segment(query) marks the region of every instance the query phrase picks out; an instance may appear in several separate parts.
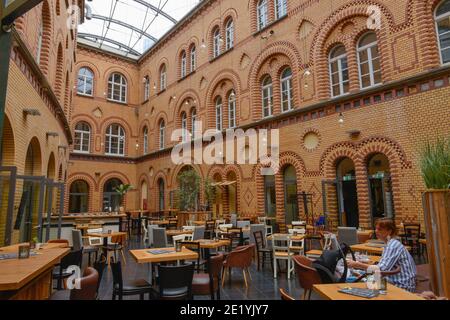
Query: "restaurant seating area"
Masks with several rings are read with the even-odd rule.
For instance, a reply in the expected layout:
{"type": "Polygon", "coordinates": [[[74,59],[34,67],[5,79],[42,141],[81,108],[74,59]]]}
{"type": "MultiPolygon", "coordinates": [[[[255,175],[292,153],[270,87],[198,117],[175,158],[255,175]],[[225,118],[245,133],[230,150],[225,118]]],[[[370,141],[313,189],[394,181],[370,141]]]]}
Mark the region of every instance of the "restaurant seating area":
{"type": "MultiPolygon", "coordinates": [[[[189,299],[199,300],[228,299],[235,300],[264,299],[327,299],[328,289],[319,286],[342,282],[354,282],[359,287],[368,274],[359,274],[341,277],[315,263],[316,260],[343,247],[352,249],[346,257],[372,264],[378,264],[384,247],[374,239],[374,231],[339,226],[335,233],[305,221],[294,221],[287,226],[272,225],[273,220],[263,218],[252,219],[233,217],[206,220],[193,226],[182,226],[174,214],[170,220],[165,216],[149,219],[150,212],[141,211],[135,214],[127,213],[127,222],[136,219],[137,223],[125,223],[121,221],[116,225],[103,225],[95,229],[77,228],[80,224],[75,224],[71,238],[50,240],[38,254],[46,254],[56,248],[67,248],[58,261],[52,260],[52,291],[42,298],[57,300],[83,300],[164,299],[168,300],[189,299]],[[72,266],[80,267],[80,277],[77,281],[83,285],[79,290],[69,282],[75,271],[72,266]],[[285,230],[285,232],[271,233],[267,230],[285,230]]],[[[408,250],[413,254],[416,264],[420,266],[417,278],[417,293],[430,290],[425,257],[418,245],[422,235],[416,230],[410,232],[411,225],[405,224],[400,232],[400,238],[408,250]]],[[[399,272],[398,268],[388,272],[383,272],[382,276],[394,275],[399,272]]],[[[408,298],[417,297],[411,293],[398,291],[408,298]]]]}

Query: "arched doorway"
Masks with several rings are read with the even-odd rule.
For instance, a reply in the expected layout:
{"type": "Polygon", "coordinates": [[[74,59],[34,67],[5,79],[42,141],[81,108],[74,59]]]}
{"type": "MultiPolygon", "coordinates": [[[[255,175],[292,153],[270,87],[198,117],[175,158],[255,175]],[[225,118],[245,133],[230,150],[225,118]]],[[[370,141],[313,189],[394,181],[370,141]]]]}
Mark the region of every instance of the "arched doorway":
{"type": "Polygon", "coordinates": [[[161,178],[159,178],[157,183],[158,187],[158,210],[160,211],[164,211],[165,207],[165,184],[163,179],[161,178]]]}
{"type": "Polygon", "coordinates": [[[285,168],[283,172],[284,192],[285,220],[286,224],[290,224],[294,221],[298,220],[298,211],[297,188],[297,177],[295,168],[291,164],[285,168]]]}
{"type": "Polygon", "coordinates": [[[106,211],[111,211],[115,212],[119,211],[119,209],[121,205],[121,198],[119,193],[117,193],[116,188],[122,184],[122,181],[116,178],[112,178],[114,179],[110,179],[104,184],[103,193],[103,210],[106,211]]]}
{"type": "Polygon", "coordinates": [[[337,187],[338,202],[339,224],[340,226],[359,227],[359,214],[356,183],[355,166],[353,162],[350,158],[343,158],[338,162],[336,167],[337,187]]]}
{"type": "Polygon", "coordinates": [[[72,183],[70,187],[69,202],[69,213],[84,213],[88,212],[89,192],[89,186],[87,182],[83,180],[77,180],[72,183]]]}
{"type": "Polygon", "coordinates": [[[2,145],[0,164],[3,166],[15,166],[15,143],[13,131],[11,124],[8,118],[6,115],[4,119],[2,145]]]}
{"type": "Polygon", "coordinates": [[[25,163],[25,172],[24,172],[26,176],[37,176],[41,175],[41,162],[42,164],[41,155],[41,148],[39,142],[37,138],[33,138],[30,142],[29,147],[28,145],[25,163]]]}
{"type": "Polygon", "coordinates": [[[144,180],[141,185],[141,207],[143,210],[147,210],[148,208],[148,186],[146,181],[144,180]]]}
{"type": "Polygon", "coordinates": [[[56,167],[55,162],[55,158],[53,152],[50,155],[47,167],[47,178],[53,180],[55,180],[56,174],[55,169],[56,167]]]}
{"type": "Polygon", "coordinates": [[[276,215],[276,198],[275,179],[275,175],[265,175],[263,176],[264,180],[264,186],[265,208],[265,215],[268,217],[275,217],[276,215]]]}
{"type": "Polygon", "coordinates": [[[372,222],[379,218],[387,217],[392,218],[394,217],[394,210],[391,181],[390,166],[388,158],[384,154],[378,153],[369,157],[367,163],[367,170],[369,185],[369,195],[371,212],[372,222]]]}
{"type": "Polygon", "coordinates": [[[232,171],[227,174],[227,184],[225,187],[228,189],[226,190],[228,197],[228,209],[230,214],[237,214],[237,184],[237,177],[235,172],[232,171]]]}
{"type": "Polygon", "coordinates": [[[218,187],[217,186],[222,182],[222,178],[220,174],[216,173],[213,177],[213,186],[215,186],[215,199],[213,207],[213,218],[219,218],[223,216],[223,192],[222,188],[218,187]]]}

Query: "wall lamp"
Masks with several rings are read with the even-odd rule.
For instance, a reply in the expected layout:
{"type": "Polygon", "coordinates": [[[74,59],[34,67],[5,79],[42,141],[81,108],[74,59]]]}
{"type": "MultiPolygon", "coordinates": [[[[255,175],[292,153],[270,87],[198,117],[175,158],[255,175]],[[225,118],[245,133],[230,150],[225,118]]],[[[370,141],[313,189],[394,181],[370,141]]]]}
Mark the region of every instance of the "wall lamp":
{"type": "Polygon", "coordinates": [[[47,132],[46,134],[47,138],[50,137],[58,137],[59,135],[59,133],[55,132],[47,132]]]}
{"type": "Polygon", "coordinates": [[[274,32],[275,31],[271,30],[267,33],[269,34],[263,35],[262,34],[261,39],[265,39],[266,40],[270,38],[270,37],[274,35],[274,32]]]}
{"type": "Polygon", "coordinates": [[[29,116],[27,115],[34,116],[41,116],[41,114],[39,110],[30,108],[26,108],[28,109],[24,109],[23,112],[24,116],[29,116]]]}

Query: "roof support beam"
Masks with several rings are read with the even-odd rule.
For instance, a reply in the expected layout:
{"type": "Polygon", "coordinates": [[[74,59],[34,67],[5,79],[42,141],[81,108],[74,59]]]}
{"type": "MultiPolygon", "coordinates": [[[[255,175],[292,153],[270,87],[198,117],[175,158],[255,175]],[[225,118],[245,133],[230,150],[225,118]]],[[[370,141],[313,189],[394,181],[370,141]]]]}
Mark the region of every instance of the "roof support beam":
{"type": "Polygon", "coordinates": [[[96,35],[87,33],[78,33],[78,37],[89,40],[95,39],[96,40],[101,40],[115,45],[119,47],[120,48],[124,49],[128,52],[137,56],[138,56],[142,55],[137,51],[124,44],[112,39],[106,38],[100,35],[96,35]]]}
{"type": "Polygon", "coordinates": [[[148,8],[149,8],[155,12],[162,15],[163,16],[175,24],[178,22],[177,20],[172,17],[162,10],[156,7],[145,1],[141,0],[132,0],[134,1],[148,8]]]}
{"type": "Polygon", "coordinates": [[[134,31],[139,34],[144,36],[155,42],[159,41],[154,37],[140,29],[133,26],[122,21],[111,18],[105,16],[99,15],[94,15],[96,14],[92,15],[92,18],[109,22],[122,26],[134,31]]]}

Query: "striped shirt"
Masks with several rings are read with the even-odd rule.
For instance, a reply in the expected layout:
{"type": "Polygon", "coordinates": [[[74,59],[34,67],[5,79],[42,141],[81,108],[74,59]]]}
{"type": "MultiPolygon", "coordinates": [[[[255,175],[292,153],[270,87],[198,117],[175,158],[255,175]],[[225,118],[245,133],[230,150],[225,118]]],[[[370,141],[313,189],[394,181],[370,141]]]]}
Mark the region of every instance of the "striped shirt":
{"type": "Polygon", "coordinates": [[[398,266],[402,270],[398,273],[387,277],[388,282],[396,286],[411,292],[414,292],[416,287],[416,268],[414,260],[408,251],[398,239],[390,239],[388,242],[386,247],[383,252],[382,256],[378,265],[381,271],[391,271],[398,266]]]}

